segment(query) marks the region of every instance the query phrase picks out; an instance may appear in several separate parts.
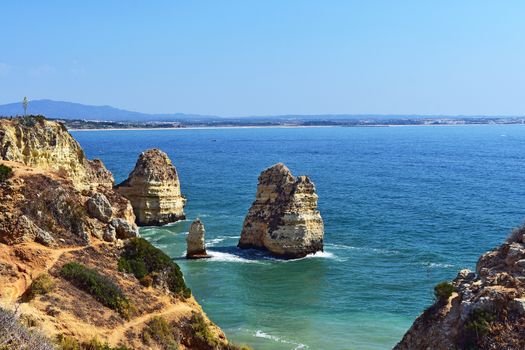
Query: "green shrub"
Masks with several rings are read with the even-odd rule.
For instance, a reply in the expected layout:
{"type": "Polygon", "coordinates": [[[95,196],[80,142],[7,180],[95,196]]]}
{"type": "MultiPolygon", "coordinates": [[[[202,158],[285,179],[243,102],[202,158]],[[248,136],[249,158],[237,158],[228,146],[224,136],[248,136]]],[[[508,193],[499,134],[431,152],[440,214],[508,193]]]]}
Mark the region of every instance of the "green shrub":
{"type": "Polygon", "coordinates": [[[488,311],[480,309],[474,309],[469,315],[466,325],[467,330],[473,331],[478,339],[484,335],[487,334],[490,329],[490,324],[494,321],[495,317],[488,311]]]}
{"type": "Polygon", "coordinates": [[[434,287],[434,294],[436,298],[437,301],[442,302],[447,301],[452,294],[454,291],[455,293],[455,287],[450,283],[445,281],[438,284],[434,287]]]}
{"type": "Polygon", "coordinates": [[[142,337],[145,344],[149,345],[150,341],[152,340],[158,344],[163,350],[178,350],[178,345],[174,335],[174,331],[163,317],[153,317],[147,324],[143,331],[142,337]]]}
{"type": "Polygon", "coordinates": [[[201,314],[197,313],[193,311],[190,323],[196,337],[208,345],[212,347],[219,345],[219,341],[215,335],[210,329],[208,325],[201,314]]]}
{"type": "Polygon", "coordinates": [[[60,275],[65,279],[69,281],[75,286],[93,296],[97,301],[110,308],[119,312],[123,317],[128,318],[130,317],[133,310],[131,305],[119,287],[106,277],[98,273],[96,270],[88,268],[81,264],[74,262],[64,264],[60,271],[60,275]]]}
{"type": "Polygon", "coordinates": [[[153,277],[151,275],[147,275],[140,279],[140,283],[144,286],[147,287],[151,287],[153,284],[153,277]]]}
{"type": "Polygon", "coordinates": [[[134,274],[136,278],[140,280],[149,275],[155,275],[159,278],[162,278],[167,285],[170,291],[184,298],[191,297],[191,290],[185,284],[182,273],[178,265],[171,260],[172,259],[159,249],[154,247],[147,240],[140,238],[133,238],[128,241],[118,262],[119,270],[134,274]]]}
{"type": "Polygon", "coordinates": [[[38,295],[44,295],[52,291],[54,287],[54,283],[51,278],[48,274],[45,273],[37,276],[28,289],[25,293],[23,299],[27,301],[34,299],[38,295]]]}
{"type": "Polygon", "coordinates": [[[11,177],[13,172],[11,167],[1,164],[0,165],[0,182],[4,182],[5,181],[9,178],[11,177]]]}
{"type": "Polygon", "coordinates": [[[114,347],[110,347],[107,343],[103,343],[96,338],[94,338],[87,342],[80,342],[74,338],[69,336],[59,335],[57,339],[58,350],[132,350],[124,346],[114,347]]]}

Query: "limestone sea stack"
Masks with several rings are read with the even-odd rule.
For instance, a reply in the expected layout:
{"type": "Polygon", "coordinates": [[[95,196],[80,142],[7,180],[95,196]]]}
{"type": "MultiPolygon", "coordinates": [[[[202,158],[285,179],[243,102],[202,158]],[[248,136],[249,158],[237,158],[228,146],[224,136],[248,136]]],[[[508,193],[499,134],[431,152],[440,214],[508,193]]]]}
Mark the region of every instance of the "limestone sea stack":
{"type": "Polygon", "coordinates": [[[261,172],[259,177],[256,197],[244,221],[243,227],[238,245],[239,248],[250,248],[265,249],[276,256],[284,258],[300,258],[312,253],[323,251],[324,226],[320,213],[317,209],[318,198],[313,182],[306,176],[294,177],[288,168],[281,162],[261,172]]]}
{"type": "Polygon", "coordinates": [[[205,228],[203,223],[198,218],[191,224],[190,228],[189,233],[186,239],[187,243],[187,252],[186,257],[189,259],[196,259],[207,258],[211,257],[207,253],[205,247],[205,228]]]}
{"type": "Polygon", "coordinates": [[[181,193],[179,178],[176,169],[167,155],[167,154],[158,149],[151,149],[144,152],[139,156],[134,169],[129,175],[128,179],[116,186],[117,191],[130,200],[132,206],[135,214],[138,225],[146,226],[149,225],[162,225],[180,220],[185,219],[184,208],[186,200],[181,193]]]}

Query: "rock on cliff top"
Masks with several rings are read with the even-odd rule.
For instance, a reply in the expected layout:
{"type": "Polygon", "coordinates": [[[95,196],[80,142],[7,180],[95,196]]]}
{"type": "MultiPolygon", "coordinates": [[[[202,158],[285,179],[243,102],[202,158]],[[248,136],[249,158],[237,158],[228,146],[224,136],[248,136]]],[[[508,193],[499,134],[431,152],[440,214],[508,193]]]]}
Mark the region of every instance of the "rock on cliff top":
{"type": "Polygon", "coordinates": [[[307,176],[294,177],[288,168],[281,162],[261,172],[259,177],[256,197],[244,221],[243,227],[238,246],[242,248],[254,248],[265,249],[277,256],[285,258],[296,258],[303,257],[308,254],[323,250],[324,227],[322,219],[317,207],[318,198],[314,185],[307,176]]]}
{"type": "Polygon", "coordinates": [[[181,192],[179,179],[176,169],[167,155],[167,154],[158,149],[151,149],[142,153],[139,157],[133,170],[129,175],[128,179],[116,186],[117,191],[130,200],[137,218],[137,224],[142,225],[162,225],[180,220],[185,218],[184,207],[186,201],[181,192]]]}
{"type": "Polygon", "coordinates": [[[22,118],[0,119],[0,159],[22,163],[28,166],[55,171],[60,175],[69,179],[80,189],[94,189],[100,185],[107,187],[112,187],[114,182],[112,174],[106,169],[100,160],[88,160],[78,142],[71,136],[63,125],[57,122],[49,121],[42,117],[31,116],[22,118]]]}
{"type": "Polygon", "coordinates": [[[422,349],[448,350],[461,349],[525,349],[525,227],[515,230],[509,239],[501,246],[482,255],[477,263],[476,272],[465,270],[460,271],[452,283],[441,283],[435,287],[436,302],[419,316],[395,348],[397,350],[422,349]]]}

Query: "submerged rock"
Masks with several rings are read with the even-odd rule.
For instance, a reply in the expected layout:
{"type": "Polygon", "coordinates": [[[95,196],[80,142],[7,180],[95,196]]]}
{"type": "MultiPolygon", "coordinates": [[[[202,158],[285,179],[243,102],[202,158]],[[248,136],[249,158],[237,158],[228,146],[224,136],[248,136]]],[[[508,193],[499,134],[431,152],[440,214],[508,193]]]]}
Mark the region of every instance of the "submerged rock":
{"type": "Polygon", "coordinates": [[[197,219],[191,224],[190,228],[189,233],[186,239],[187,243],[187,252],[186,257],[189,259],[194,259],[207,258],[211,257],[207,253],[205,247],[205,229],[204,224],[199,220],[201,219],[197,219]]]}
{"type": "Polygon", "coordinates": [[[186,200],[181,194],[180,183],[176,169],[166,154],[158,149],[151,149],[142,153],[139,158],[134,169],[129,175],[128,179],[116,186],[117,191],[130,200],[132,206],[135,214],[138,225],[162,225],[180,220],[185,219],[184,208],[186,200]]]}
{"type": "Polygon", "coordinates": [[[323,251],[324,226],[323,221],[317,207],[317,196],[314,185],[307,176],[294,177],[288,168],[281,162],[263,171],[260,175],[256,197],[245,219],[238,247],[243,248],[253,248],[266,249],[274,255],[285,258],[299,258],[318,251],[323,251]]]}

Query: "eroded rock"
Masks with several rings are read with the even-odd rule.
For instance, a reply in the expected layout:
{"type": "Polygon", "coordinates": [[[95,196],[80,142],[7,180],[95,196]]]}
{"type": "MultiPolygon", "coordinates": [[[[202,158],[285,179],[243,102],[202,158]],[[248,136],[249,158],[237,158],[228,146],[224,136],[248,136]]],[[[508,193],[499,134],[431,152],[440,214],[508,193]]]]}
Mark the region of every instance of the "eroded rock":
{"type": "Polygon", "coordinates": [[[204,224],[199,220],[201,219],[197,219],[191,223],[189,232],[186,239],[187,245],[187,252],[186,257],[189,259],[195,259],[206,258],[210,257],[207,253],[205,247],[205,229],[204,224]]]}
{"type": "Polygon", "coordinates": [[[98,219],[104,222],[109,222],[112,216],[113,212],[112,205],[104,194],[100,193],[96,193],[91,197],[90,197],[86,203],[88,212],[90,216],[98,219]]]}
{"type": "Polygon", "coordinates": [[[137,219],[137,224],[145,226],[150,225],[162,225],[180,220],[185,219],[184,208],[186,200],[181,193],[180,184],[177,172],[171,161],[166,154],[158,149],[151,149],[142,153],[137,161],[135,168],[129,175],[128,179],[116,186],[117,190],[130,201],[137,219]]]}
{"type": "Polygon", "coordinates": [[[482,255],[477,264],[477,274],[463,269],[452,282],[455,291],[444,301],[437,301],[416,319],[401,341],[396,345],[395,350],[427,349],[447,350],[452,349],[525,349],[525,271],[521,266],[524,259],[525,248],[522,239],[525,228],[515,230],[507,241],[499,247],[482,255]]]}
{"type": "Polygon", "coordinates": [[[265,249],[277,256],[285,258],[298,258],[323,250],[324,228],[323,221],[317,207],[318,198],[313,182],[306,176],[294,177],[288,168],[281,162],[261,172],[259,179],[256,197],[244,221],[243,227],[238,246],[242,248],[252,248],[265,249]]]}

